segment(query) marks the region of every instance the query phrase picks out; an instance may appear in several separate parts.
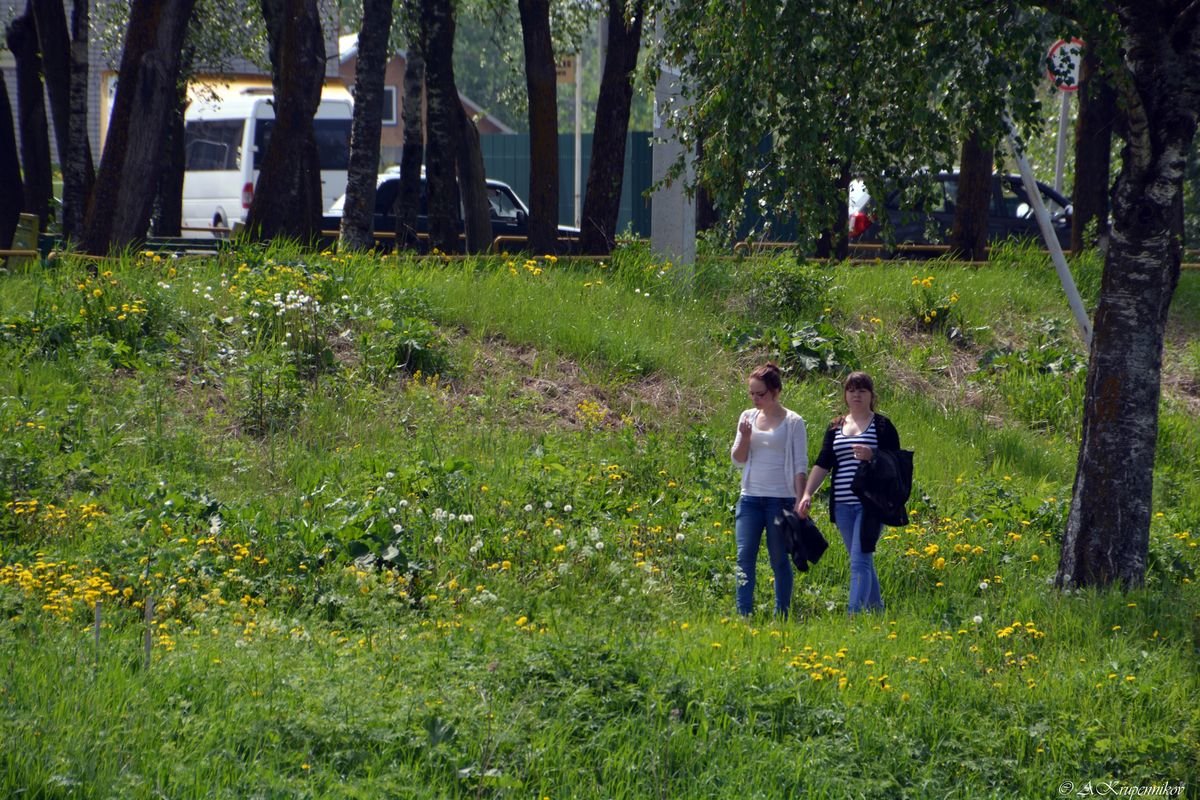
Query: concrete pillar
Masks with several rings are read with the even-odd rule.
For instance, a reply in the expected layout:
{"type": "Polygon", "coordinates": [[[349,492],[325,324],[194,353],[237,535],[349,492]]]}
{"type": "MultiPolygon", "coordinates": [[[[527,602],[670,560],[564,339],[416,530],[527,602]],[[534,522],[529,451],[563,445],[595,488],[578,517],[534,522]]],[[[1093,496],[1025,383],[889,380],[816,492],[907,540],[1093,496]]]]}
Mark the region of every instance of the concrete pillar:
{"type": "MultiPolygon", "coordinates": [[[[687,152],[683,175],[669,184],[658,188],[652,194],[651,221],[651,247],[656,256],[679,266],[691,267],[695,263],[696,246],[695,205],[694,198],[688,196],[684,187],[694,179],[694,152],[687,152]]],[[[656,186],[664,179],[669,169],[684,152],[670,109],[679,109],[681,78],[679,72],[668,65],[663,65],[655,91],[654,114],[654,140],[652,146],[652,179],[656,186]]],[[[661,23],[655,27],[661,41],[661,23]]],[[[688,268],[682,275],[691,274],[688,268]]]]}

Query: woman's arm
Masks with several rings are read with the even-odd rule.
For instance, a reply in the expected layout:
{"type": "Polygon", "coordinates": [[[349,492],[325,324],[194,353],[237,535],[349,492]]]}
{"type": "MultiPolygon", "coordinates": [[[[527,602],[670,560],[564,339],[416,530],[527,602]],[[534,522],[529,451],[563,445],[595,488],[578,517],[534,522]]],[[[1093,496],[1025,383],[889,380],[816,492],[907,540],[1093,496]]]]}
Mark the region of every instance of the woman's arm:
{"type": "Polygon", "coordinates": [[[797,504],[797,513],[802,517],[809,517],[813,496],[822,484],[829,471],[823,467],[814,465],[807,478],[803,491],[797,504]]]}
{"type": "Polygon", "coordinates": [[[749,419],[749,413],[744,412],[739,419],[737,431],[734,442],[731,448],[731,458],[737,466],[742,467],[746,464],[749,455],[752,432],[752,424],[749,419]]]}

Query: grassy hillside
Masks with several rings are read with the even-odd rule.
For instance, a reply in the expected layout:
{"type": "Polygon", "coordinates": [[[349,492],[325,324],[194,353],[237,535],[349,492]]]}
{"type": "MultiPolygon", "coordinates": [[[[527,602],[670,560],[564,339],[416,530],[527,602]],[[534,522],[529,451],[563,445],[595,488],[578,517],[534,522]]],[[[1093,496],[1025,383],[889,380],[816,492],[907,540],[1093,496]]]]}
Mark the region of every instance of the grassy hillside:
{"type": "MultiPolygon", "coordinates": [[[[1052,584],[1073,475],[1086,359],[1053,270],[1036,251],[1005,250],[985,269],[944,263],[844,265],[708,258],[685,270],[629,246],[606,262],[570,264],[549,258],[413,261],[247,248],[218,257],[165,259],[138,253],[98,266],[68,261],[0,278],[0,795],[43,798],[594,797],[1066,797],[1090,783],[1194,792],[1200,759],[1200,600],[1195,581],[1200,562],[1200,273],[1184,274],[1169,324],[1148,585],[1132,593],[1058,593],[1052,584]],[[770,357],[788,367],[784,402],[809,420],[811,454],[838,402],[841,370],[867,368],[918,467],[909,527],[887,530],[876,558],[888,608],[883,614],[846,617],[847,558],[820,505],[830,553],[797,581],[791,620],[771,619],[769,568],[760,565],[759,612],[747,622],[735,617],[732,509],[739,487],[727,455],[750,368],[770,357]]],[[[1095,302],[1100,265],[1090,256],[1073,265],[1086,301],[1095,302]]]]}

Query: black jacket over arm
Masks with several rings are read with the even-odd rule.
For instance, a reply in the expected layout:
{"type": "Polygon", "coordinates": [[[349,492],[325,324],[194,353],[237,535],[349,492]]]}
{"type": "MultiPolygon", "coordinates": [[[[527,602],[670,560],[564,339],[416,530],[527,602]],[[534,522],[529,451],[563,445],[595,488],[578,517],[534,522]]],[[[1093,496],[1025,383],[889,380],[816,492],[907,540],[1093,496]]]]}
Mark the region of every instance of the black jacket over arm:
{"type": "MultiPolygon", "coordinates": [[[[864,553],[873,553],[879,538],[883,524],[882,518],[868,505],[864,503],[864,508],[861,532],[861,548],[864,553]]],[[[820,451],[814,464],[830,471],[830,486],[838,470],[838,461],[833,449],[834,437],[840,428],[841,418],[832,422],[825,433],[820,451]]],[[[879,450],[900,451],[900,442],[898,432],[893,423],[884,415],[876,413],[874,417],[875,431],[879,450]]],[[[836,524],[836,501],[831,487],[829,498],[830,519],[836,524]]]]}

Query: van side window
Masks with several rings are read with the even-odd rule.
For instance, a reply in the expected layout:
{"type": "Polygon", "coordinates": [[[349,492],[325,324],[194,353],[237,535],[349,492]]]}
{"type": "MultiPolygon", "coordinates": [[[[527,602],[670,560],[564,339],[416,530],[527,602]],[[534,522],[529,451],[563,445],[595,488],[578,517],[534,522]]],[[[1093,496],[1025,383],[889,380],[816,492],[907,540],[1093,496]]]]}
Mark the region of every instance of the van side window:
{"type": "Polygon", "coordinates": [[[186,171],[209,171],[238,170],[244,123],[242,120],[202,120],[187,122],[185,129],[185,145],[186,171]]]}
{"type": "Polygon", "coordinates": [[[319,154],[319,162],[322,170],[349,170],[349,150],[352,119],[315,119],[314,124],[316,141],[319,154]]]}
{"type": "MultiPolygon", "coordinates": [[[[314,119],[313,123],[319,157],[320,169],[325,170],[348,170],[349,143],[352,119],[314,119]]],[[[260,171],[275,121],[274,119],[258,119],[255,128],[255,140],[254,169],[260,171]]]]}

